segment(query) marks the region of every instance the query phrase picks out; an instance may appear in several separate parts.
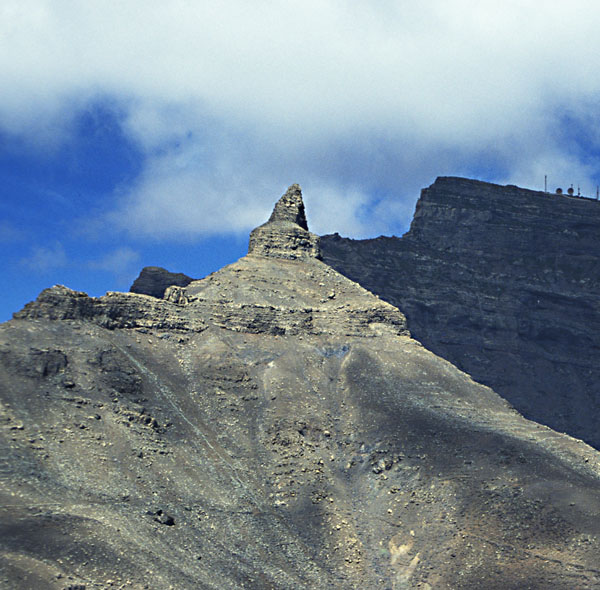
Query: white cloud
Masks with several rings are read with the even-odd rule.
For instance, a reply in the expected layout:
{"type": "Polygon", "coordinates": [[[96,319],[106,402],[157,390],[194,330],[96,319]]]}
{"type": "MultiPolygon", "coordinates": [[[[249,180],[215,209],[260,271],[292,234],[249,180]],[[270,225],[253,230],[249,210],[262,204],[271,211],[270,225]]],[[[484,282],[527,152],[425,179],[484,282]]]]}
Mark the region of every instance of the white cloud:
{"type": "Polygon", "coordinates": [[[202,152],[193,144],[182,150],[177,150],[151,158],[145,170],[117,210],[106,216],[109,222],[135,235],[161,239],[184,240],[196,237],[199,233],[210,234],[245,231],[268,214],[277,186],[258,177],[259,171],[245,170],[242,164],[238,165],[227,157],[210,158],[210,164],[206,166],[202,152]]]}
{"type": "Polygon", "coordinates": [[[322,186],[317,182],[310,182],[304,196],[306,207],[308,211],[307,217],[312,231],[321,235],[336,232],[358,238],[369,235],[374,231],[378,233],[387,229],[385,221],[377,219],[373,220],[368,212],[369,197],[354,187],[322,186]]]}
{"type": "Polygon", "coordinates": [[[139,266],[140,254],[136,251],[129,247],[120,247],[106,254],[99,260],[89,262],[88,265],[91,269],[100,270],[112,273],[115,275],[119,284],[130,284],[132,278],[139,266]]]}
{"type": "Polygon", "coordinates": [[[30,255],[21,259],[20,263],[31,271],[39,273],[44,273],[66,266],[67,262],[67,257],[64,248],[61,243],[57,242],[50,246],[32,247],[30,255]]]}
{"type": "Polygon", "coordinates": [[[68,135],[72,114],[95,95],[116,97],[126,112],[124,128],[148,155],[143,173],[117,210],[116,219],[126,215],[137,233],[159,237],[245,230],[258,222],[285,185],[296,181],[314,192],[322,212],[315,212],[315,227],[330,228],[327,220],[337,216],[343,232],[386,231],[384,225],[403,224],[420,187],[437,174],[474,173],[477,161],[493,156],[501,176],[517,184],[540,186],[544,173],[560,174],[557,184],[576,182],[593,185],[599,172],[565,142],[560,115],[566,108],[590,125],[592,141],[599,142],[596,96],[600,90],[600,70],[595,66],[600,48],[600,4],[587,0],[481,2],[470,0],[433,0],[423,3],[391,2],[350,3],[340,0],[296,0],[278,3],[231,0],[218,3],[146,0],[73,2],[68,0],[4,0],[0,9],[0,127],[44,147],[68,135]],[[376,205],[386,218],[376,227],[368,206],[374,190],[384,191],[376,205]]]}
{"type": "Polygon", "coordinates": [[[108,253],[99,260],[90,262],[90,267],[93,268],[112,272],[119,273],[129,269],[132,265],[136,265],[138,262],[140,257],[140,253],[128,247],[122,247],[108,253]]]}

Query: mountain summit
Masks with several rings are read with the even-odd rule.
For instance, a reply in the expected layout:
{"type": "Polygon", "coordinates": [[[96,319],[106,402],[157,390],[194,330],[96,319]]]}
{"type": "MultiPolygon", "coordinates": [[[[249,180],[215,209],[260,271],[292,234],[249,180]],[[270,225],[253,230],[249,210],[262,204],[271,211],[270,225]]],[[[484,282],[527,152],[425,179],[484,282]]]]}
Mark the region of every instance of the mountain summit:
{"type": "Polygon", "coordinates": [[[275,258],[295,259],[300,258],[321,258],[320,244],[318,236],[309,232],[301,190],[299,184],[292,184],[276,204],[268,221],[251,232],[250,236],[248,253],[275,258]]]}
{"type": "Polygon", "coordinates": [[[267,223],[278,223],[282,224],[289,223],[299,226],[308,231],[308,227],[305,212],[301,189],[298,184],[293,184],[288,188],[286,192],[279,200],[276,204],[270,217],[267,223]]]}
{"type": "Polygon", "coordinates": [[[387,590],[564,589],[600,587],[600,454],[581,442],[523,418],[505,400],[410,338],[403,313],[317,259],[318,241],[307,231],[299,187],[292,186],[276,206],[270,221],[253,231],[248,255],[201,280],[167,288],[162,299],[139,293],[111,293],[96,299],[60,286],[48,289],[0,328],[0,587],[24,590],[85,588],[269,590],[387,590]]]}

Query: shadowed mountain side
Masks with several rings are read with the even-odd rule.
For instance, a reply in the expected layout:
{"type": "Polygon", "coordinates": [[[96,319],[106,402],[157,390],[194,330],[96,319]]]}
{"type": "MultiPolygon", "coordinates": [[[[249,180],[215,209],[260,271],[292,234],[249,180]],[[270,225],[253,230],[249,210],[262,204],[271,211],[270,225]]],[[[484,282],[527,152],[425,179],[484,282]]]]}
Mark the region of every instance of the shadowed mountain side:
{"type": "Polygon", "coordinates": [[[432,186],[422,191],[411,228],[403,238],[380,238],[369,240],[351,240],[330,235],[320,239],[325,262],[399,308],[406,314],[410,332],[427,347],[504,396],[525,416],[599,446],[600,396],[600,336],[600,203],[588,199],[574,198],[456,178],[439,178],[432,186]]]}
{"type": "Polygon", "coordinates": [[[600,455],[586,444],[524,419],[499,396],[410,339],[402,313],[310,255],[287,259],[283,240],[271,257],[261,243],[253,253],[188,287],[170,287],[162,300],[139,294],[111,294],[95,299],[59,286],[48,290],[0,328],[1,477],[0,484],[0,584],[21,589],[125,586],[134,589],[317,589],[346,588],[503,589],[593,588],[600,585],[600,455]]]}

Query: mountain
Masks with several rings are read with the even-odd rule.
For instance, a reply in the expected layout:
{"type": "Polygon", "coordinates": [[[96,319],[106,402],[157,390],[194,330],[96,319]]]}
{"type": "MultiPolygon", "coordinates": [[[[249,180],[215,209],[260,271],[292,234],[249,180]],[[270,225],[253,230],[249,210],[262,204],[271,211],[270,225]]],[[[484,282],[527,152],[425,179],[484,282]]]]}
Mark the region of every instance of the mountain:
{"type": "Polygon", "coordinates": [[[600,203],[596,200],[558,195],[452,177],[442,177],[422,192],[409,232],[404,237],[351,240],[334,235],[322,237],[321,245],[324,262],[405,312],[411,332],[422,344],[509,400],[524,416],[570,434],[600,449],[600,216],[600,203]]]}
{"type": "Polygon", "coordinates": [[[584,443],[523,418],[505,400],[411,338],[403,312],[324,264],[321,240],[308,230],[299,186],[293,185],[277,204],[269,221],[252,232],[248,255],[204,279],[167,288],[162,299],[138,293],[111,293],[96,299],[60,286],[47,289],[0,328],[0,471],[0,588],[86,590],[93,588],[170,589],[501,589],[595,588],[600,585],[600,454],[584,443]]]}

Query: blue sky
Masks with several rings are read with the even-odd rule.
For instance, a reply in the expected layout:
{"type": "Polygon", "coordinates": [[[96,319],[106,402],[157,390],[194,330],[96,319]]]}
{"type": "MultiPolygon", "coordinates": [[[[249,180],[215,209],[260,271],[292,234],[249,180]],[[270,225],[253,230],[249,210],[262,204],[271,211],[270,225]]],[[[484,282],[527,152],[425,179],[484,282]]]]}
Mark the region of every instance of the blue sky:
{"type": "Polygon", "coordinates": [[[422,3],[383,0],[350,3],[341,0],[192,2],[188,0],[1,0],[0,13],[0,239],[4,288],[0,308],[1,322],[47,287],[57,283],[98,296],[109,290],[126,290],[144,265],[158,265],[199,278],[246,254],[248,231],[265,220],[278,196],[294,181],[302,185],[312,231],[358,237],[405,233],[420,191],[439,175],[459,175],[541,189],[547,173],[550,187],[580,185],[583,193],[594,194],[600,178],[598,158],[600,99],[600,4],[578,0],[567,2],[433,0],[422,3]]]}

